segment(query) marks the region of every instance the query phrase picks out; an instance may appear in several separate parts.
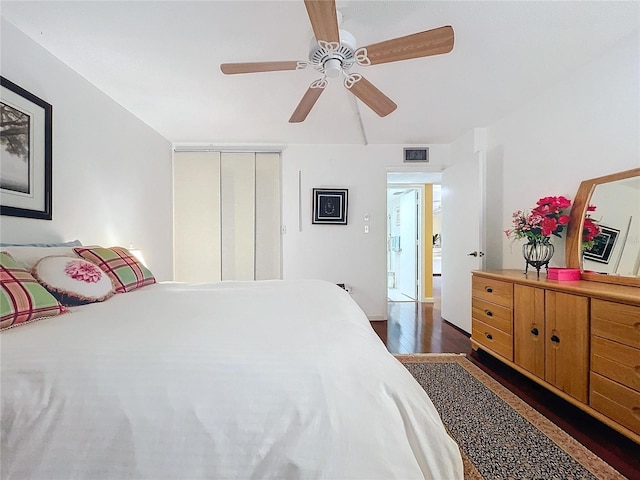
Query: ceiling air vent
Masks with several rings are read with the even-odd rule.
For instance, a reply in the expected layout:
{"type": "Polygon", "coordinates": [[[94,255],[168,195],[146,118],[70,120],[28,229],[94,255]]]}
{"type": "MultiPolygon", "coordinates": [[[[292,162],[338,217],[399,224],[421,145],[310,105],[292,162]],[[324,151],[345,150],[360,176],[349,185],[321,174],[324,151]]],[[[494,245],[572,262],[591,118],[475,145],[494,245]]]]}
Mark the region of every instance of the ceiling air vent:
{"type": "Polygon", "coordinates": [[[426,146],[425,148],[404,148],[404,154],[403,161],[409,163],[429,163],[429,150],[426,146]]]}

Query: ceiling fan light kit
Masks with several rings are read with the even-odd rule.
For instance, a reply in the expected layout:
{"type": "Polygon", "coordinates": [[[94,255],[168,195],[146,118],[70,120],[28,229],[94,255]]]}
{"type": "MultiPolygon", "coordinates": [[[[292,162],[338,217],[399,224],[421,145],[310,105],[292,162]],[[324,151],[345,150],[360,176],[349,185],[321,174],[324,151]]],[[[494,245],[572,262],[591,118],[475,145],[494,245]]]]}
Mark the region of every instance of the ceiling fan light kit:
{"type": "Polygon", "coordinates": [[[339,77],[342,72],[343,66],[342,62],[338,59],[332,58],[326,61],[323,66],[324,73],[327,77],[331,78],[335,78],[339,77]]]}
{"type": "Polygon", "coordinates": [[[327,78],[335,78],[344,77],[343,85],[378,115],[382,118],[397,109],[396,104],[359,73],[349,73],[353,65],[367,66],[448,53],[454,48],[454,32],[450,25],[385,41],[356,49],[356,40],[352,34],[344,30],[339,30],[338,26],[341,15],[336,11],[335,0],[304,0],[305,5],[315,37],[311,39],[309,61],[291,61],[232,63],[221,64],[221,71],[226,75],[304,69],[310,65],[324,76],[312,82],[289,120],[290,124],[304,121],[327,85],[327,78]]]}

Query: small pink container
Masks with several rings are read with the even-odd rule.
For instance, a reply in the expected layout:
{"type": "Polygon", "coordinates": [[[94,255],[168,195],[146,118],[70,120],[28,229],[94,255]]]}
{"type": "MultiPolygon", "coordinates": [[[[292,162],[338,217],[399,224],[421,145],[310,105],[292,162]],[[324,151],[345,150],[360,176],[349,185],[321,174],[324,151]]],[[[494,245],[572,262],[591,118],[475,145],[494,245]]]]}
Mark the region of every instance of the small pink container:
{"type": "Polygon", "coordinates": [[[547,279],[553,280],[564,281],[575,281],[580,280],[580,269],[568,268],[563,268],[549,267],[547,274],[547,279]]]}

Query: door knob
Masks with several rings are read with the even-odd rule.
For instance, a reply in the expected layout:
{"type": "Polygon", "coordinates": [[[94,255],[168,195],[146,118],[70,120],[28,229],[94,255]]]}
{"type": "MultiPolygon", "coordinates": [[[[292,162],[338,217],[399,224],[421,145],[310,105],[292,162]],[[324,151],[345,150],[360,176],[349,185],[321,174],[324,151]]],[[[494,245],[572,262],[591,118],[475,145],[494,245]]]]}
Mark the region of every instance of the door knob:
{"type": "Polygon", "coordinates": [[[479,257],[483,257],[485,255],[484,252],[483,252],[474,251],[467,254],[468,256],[479,257]]]}

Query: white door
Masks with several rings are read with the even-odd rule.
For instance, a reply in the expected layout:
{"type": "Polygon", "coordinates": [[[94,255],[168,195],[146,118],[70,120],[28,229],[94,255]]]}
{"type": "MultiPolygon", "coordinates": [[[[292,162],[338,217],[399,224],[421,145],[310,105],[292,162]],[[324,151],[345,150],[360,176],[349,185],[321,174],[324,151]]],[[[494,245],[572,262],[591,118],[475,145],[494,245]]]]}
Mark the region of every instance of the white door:
{"type": "Polygon", "coordinates": [[[398,283],[398,291],[410,299],[417,300],[417,253],[418,243],[417,238],[418,230],[417,226],[418,220],[417,212],[418,206],[418,192],[415,188],[404,193],[400,200],[400,252],[399,259],[400,263],[398,283]]]}
{"type": "Polygon", "coordinates": [[[256,156],[255,163],[255,280],[281,279],[281,203],[280,168],[280,153],[258,152],[256,156]]]}
{"type": "Polygon", "coordinates": [[[483,219],[482,154],[478,153],[475,159],[457,163],[442,172],[442,238],[441,317],[470,334],[471,331],[471,270],[482,269],[484,251],[482,243],[483,236],[481,230],[483,219]]]}
{"type": "Polygon", "coordinates": [[[221,158],[220,176],[221,180],[221,209],[220,213],[222,225],[221,232],[222,257],[221,266],[221,280],[254,280],[255,276],[255,153],[224,153],[221,158]]]}
{"type": "Polygon", "coordinates": [[[205,282],[216,282],[221,280],[221,251],[220,184],[220,152],[175,152],[173,170],[174,180],[174,280],[200,283],[205,282]]]}

